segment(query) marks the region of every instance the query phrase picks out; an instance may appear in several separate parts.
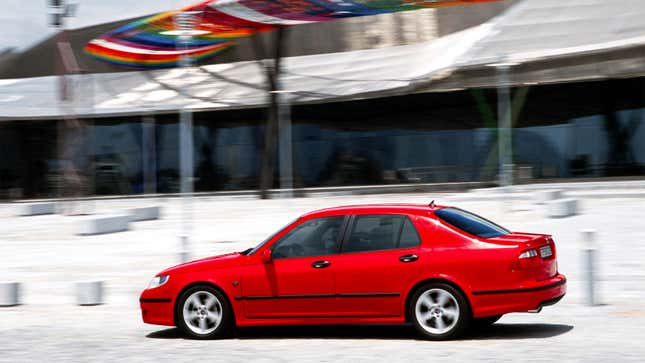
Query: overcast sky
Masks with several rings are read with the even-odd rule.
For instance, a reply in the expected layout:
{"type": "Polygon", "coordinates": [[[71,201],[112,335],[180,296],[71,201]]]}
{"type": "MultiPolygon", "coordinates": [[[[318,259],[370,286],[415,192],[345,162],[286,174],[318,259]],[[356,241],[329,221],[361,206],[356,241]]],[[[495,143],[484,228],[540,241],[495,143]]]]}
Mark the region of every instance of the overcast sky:
{"type": "MultiPolygon", "coordinates": [[[[49,0],[1,0],[0,23],[0,52],[7,47],[16,47],[20,49],[24,49],[52,34],[52,30],[48,25],[48,6],[49,0]]],[[[199,0],[65,0],[69,3],[79,3],[76,18],[68,19],[67,28],[78,28],[123,19],[150,14],[173,9],[200,2],[199,0]]]]}

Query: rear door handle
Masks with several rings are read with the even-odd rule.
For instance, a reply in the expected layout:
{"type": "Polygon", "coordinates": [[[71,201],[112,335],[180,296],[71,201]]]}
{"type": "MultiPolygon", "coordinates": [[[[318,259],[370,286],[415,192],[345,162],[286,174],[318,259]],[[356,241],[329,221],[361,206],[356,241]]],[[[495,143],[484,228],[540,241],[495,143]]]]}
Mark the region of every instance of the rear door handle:
{"type": "Polygon", "coordinates": [[[317,269],[324,268],[328,267],[331,263],[329,261],[323,260],[319,260],[321,261],[316,261],[311,264],[312,267],[317,269]]]}
{"type": "Polygon", "coordinates": [[[409,255],[404,255],[399,257],[399,261],[407,263],[408,262],[413,262],[417,260],[418,260],[418,256],[413,254],[407,254],[409,255]]]}

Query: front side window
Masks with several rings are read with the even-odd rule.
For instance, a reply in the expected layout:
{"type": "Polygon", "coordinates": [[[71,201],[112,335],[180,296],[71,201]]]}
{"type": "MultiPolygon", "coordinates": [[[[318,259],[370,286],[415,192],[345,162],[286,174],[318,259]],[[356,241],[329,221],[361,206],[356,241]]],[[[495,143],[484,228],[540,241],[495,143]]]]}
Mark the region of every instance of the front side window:
{"type": "Polygon", "coordinates": [[[294,223],[298,221],[298,219],[295,219],[289,223],[272,234],[260,243],[254,247],[242,252],[242,254],[251,255],[255,254],[259,249],[270,241],[277,235],[284,230],[290,226],[294,223]]]}
{"type": "Polygon", "coordinates": [[[418,246],[420,244],[420,240],[415,228],[411,222],[406,216],[400,215],[360,215],[355,217],[350,235],[342,252],[356,252],[386,250],[400,248],[406,248],[418,246]]]}
{"type": "Polygon", "coordinates": [[[475,214],[456,208],[443,208],[435,211],[435,215],[445,222],[472,235],[482,238],[491,238],[510,234],[511,232],[502,227],[475,214]]]}
{"type": "Polygon", "coordinates": [[[271,248],[273,258],[277,259],[298,257],[321,256],[333,254],[338,251],[339,235],[344,218],[343,216],[318,218],[306,221],[298,225],[273,244],[271,248]]]}

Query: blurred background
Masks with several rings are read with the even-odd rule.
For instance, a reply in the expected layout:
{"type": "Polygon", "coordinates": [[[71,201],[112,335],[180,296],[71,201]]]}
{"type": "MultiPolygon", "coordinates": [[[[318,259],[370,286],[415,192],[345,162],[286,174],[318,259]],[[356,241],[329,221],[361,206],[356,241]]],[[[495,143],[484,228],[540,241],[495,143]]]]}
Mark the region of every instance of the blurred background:
{"type": "MultiPolygon", "coordinates": [[[[182,56],[173,65],[152,69],[105,61],[87,52],[88,43],[124,26],[158,13],[193,5],[196,1],[3,0],[0,25],[0,280],[0,317],[0,361],[55,360],[95,361],[134,358],[200,357],[207,348],[225,360],[246,361],[259,352],[265,360],[367,360],[377,349],[381,360],[398,360],[403,348],[414,358],[425,359],[430,352],[456,360],[519,359],[550,360],[563,357],[570,361],[641,360],[645,351],[637,342],[645,322],[642,218],[645,213],[645,3],[638,0],[615,2],[600,0],[512,0],[477,2],[282,27],[235,40],[235,45],[209,58],[182,56]],[[432,199],[474,211],[513,230],[553,234],[559,249],[559,267],[569,278],[569,295],[559,304],[538,315],[515,314],[457,344],[417,342],[407,330],[285,329],[246,332],[238,342],[186,342],[174,330],[142,325],[137,308],[138,294],[159,270],[185,260],[249,248],[303,212],[341,204],[393,202],[429,203],[432,199]],[[79,281],[97,283],[96,307],[79,307],[79,281]]],[[[168,20],[188,35],[176,39],[176,49],[191,45],[191,32],[201,26],[193,12],[177,12],[168,20]]]]}

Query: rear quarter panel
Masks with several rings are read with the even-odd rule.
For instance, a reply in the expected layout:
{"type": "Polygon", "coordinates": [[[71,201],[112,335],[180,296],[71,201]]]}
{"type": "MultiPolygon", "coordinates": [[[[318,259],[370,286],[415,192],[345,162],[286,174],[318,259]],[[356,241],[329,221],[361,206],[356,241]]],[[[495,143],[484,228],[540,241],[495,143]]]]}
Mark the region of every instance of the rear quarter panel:
{"type": "MultiPolygon", "coordinates": [[[[518,250],[516,246],[504,246],[482,242],[475,238],[460,232],[432,218],[423,218],[427,221],[423,224],[424,230],[424,245],[428,251],[425,261],[427,268],[423,279],[442,279],[450,281],[458,285],[465,293],[469,301],[473,301],[472,291],[491,290],[517,285],[517,281],[511,272],[512,262],[518,250]]],[[[476,315],[477,306],[473,306],[473,311],[476,315]]]]}

